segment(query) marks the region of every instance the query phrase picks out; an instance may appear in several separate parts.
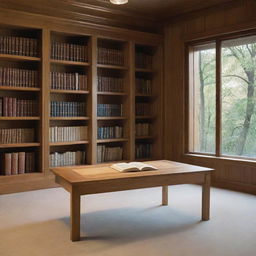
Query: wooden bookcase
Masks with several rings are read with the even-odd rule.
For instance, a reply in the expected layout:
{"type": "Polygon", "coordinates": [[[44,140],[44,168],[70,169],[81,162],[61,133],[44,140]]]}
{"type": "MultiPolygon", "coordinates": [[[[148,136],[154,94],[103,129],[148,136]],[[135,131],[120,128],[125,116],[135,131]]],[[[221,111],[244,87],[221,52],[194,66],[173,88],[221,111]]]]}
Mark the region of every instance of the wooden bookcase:
{"type": "Polygon", "coordinates": [[[161,109],[161,86],[158,85],[161,84],[161,52],[157,46],[135,44],[135,81],[134,85],[135,97],[135,159],[140,160],[157,159],[161,158],[162,153],[160,149],[161,147],[161,132],[158,127],[161,127],[162,118],[161,109]],[[137,109],[139,104],[143,104],[145,106],[141,114],[137,109]],[[142,132],[138,131],[137,126],[146,126],[146,129],[142,129],[142,132]]]}
{"type": "MultiPolygon", "coordinates": [[[[5,155],[9,153],[13,155],[19,152],[25,152],[26,156],[29,153],[33,153],[32,159],[28,160],[26,157],[26,164],[27,173],[19,175],[27,177],[35,173],[39,174],[43,172],[41,163],[42,155],[41,129],[42,125],[42,114],[41,110],[42,94],[41,66],[42,64],[42,50],[41,43],[42,35],[40,30],[13,26],[6,26],[2,25],[0,28],[1,43],[0,50],[0,88],[1,108],[0,125],[1,133],[0,156],[1,165],[0,174],[4,175],[4,169],[5,155]],[[15,129],[29,129],[34,131],[34,136],[28,142],[22,142],[18,137],[18,131],[15,129]],[[25,111],[26,106],[24,100],[30,100],[34,101],[34,114],[25,111]],[[2,131],[9,129],[16,130],[15,133],[8,134],[2,131]],[[27,164],[30,160],[30,167],[28,171],[27,164]],[[29,50],[33,47],[33,50],[29,50]],[[34,44],[32,44],[32,39],[34,44]]],[[[18,163],[16,158],[15,164],[18,163]]],[[[24,157],[23,162],[25,161],[24,157]]]]}
{"type": "MultiPolygon", "coordinates": [[[[49,121],[49,127],[73,127],[77,126],[87,128],[87,131],[93,127],[89,127],[88,120],[90,119],[88,111],[89,107],[88,95],[90,94],[90,89],[88,85],[88,76],[90,72],[89,47],[89,37],[64,33],[55,32],[51,32],[50,37],[51,44],[50,69],[51,77],[49,86],[50,100],[51,103],[67,103],[71,105],[73,102],[82,103],[86,103],[78,117],[72,113],[66,117],[65,113],[55,113],[50,108],[49,121]],[[78,78],[84,76],[83,87],[78,78]],[[55,47],[57,43],[59,47],[55,47]]],[[[50,156],[53,156],[57,153],[62,154],[66,152],[76,152],[78,151],[85,152],[86,156],[85,159],[80,159],[78,165],[88,164],[89,153],[88,146],[90,142],[89,137],[85,138],[77,140],[65,138],[54,142],[50,141],[49,146],[49,150],[50,156]]],[[[49,167],[52,168],[51,157],[49,158],[49,167]]]]}
{"type": "MultiPolygon", "coordinates": [[[[114,160],[128,161],[150,159],[162,159],[162,153],[162,51],[162,46],[158,43],[150,43],[147,39],[137,42],[132,40],[96,35],[70,30],[21,27],[8,25],[0,27],[0,36],[19,36],[37,39],[38,56],[26,56],[9,53],[0,53],[0,67],[30,69],[38,72],[37,87],[0,85],[0,97],[14,97],[35,100],[38,104],[38,115],[17,117],[7,116],[0,116],[0,129],[23,128],[32,128],[35,132],[35,139],[28,143],[0,143],[1,166],[0,173],[0,193],[7,193],[15,191],[22,191],[46,187],[50,187],[54,185],[50,171],[52,154],[79,151],[85,152],[85,158],[75,164],[79,165],[99,163],[99,147],[104,146],[108,148],[122,148],[122,154],[114,160]],[[33,171],[29,173],[8,176],[4,175],[4,152],[35,152],[35,165],[33,171]],[[78,126],[83,128],[87,127],[87,137],[78,140],[70,139],[52,140],[50,130],[53,126],[57,130],[66,127],[74,128],[78,126]],[[116,115],[99,114],[99,104],[112,104],[121,106],[122,112],[116,115]],[[67,104],[61,102],[68,102],[73,104],[82,103],[81,112],[77,115],[67,113],[69,108],[53,104],[67,104]],[[136,148],[138,144],[144,145],[151,144],[151,154],[140,157],[136,154],[136,148]],[[143,53],[150,56],[153,65],[148,66],[138,65],[136,56],[143,53]],[[150,131],[141,135],[134,133],[137,123],[150,123],[150,131]],[[136,107],[137,103],[147,103],[152,112],[141,115],[136,115],[136,107]],[[137,79],[150,81],[149,93],[138,89],[137,79]],[[80,85],[80,79],[86,79],[86,84],[80,85]],[[111,132],[106,133],[106,127],[112,127],[111,132]],[[83,52],[82,57],[78,53],[81,47],[83,52]],[[104,126],[104,137],[102,131],[104,126]]],[[[13,79],[11,74],[9,79],[13,79]]]]}
{"type": "MultiPolygon", "coordinates": [[[[128,42],[98,38],[97,47],[98,45],[97,72],[97,108],[102,104],[114,104],[121,107],[121,113],[116,115],[115,113],[111,115],[97,113],[97,123],[97,127],[103,129],[103,128],[108,129],[107,127],[120,127],[122,131],[120,136],[111,135],[109,131],[105,136],[99,138],[100,132],[97,133],[97,162],[104,162],[104,159],[100,159],[103,152],[98,150],[104,147],[108,149],[120,148],[122,151],[122,156],[113,157],[115,161],[122,160],[128,160],[131,158],[129,150],[129,143],[131,139],[129,133],[129,120],[131,113],[129,112],[130,96],[129,72],[128,67],[129,67],[128,58],[128,42]],[[104,52],[101,52],[103,48],[104,52]]],[[[98,113],[102,110],[97,109],[98,113]]],[[[111,161],[109,158],[105,161],[111,161]]]]}

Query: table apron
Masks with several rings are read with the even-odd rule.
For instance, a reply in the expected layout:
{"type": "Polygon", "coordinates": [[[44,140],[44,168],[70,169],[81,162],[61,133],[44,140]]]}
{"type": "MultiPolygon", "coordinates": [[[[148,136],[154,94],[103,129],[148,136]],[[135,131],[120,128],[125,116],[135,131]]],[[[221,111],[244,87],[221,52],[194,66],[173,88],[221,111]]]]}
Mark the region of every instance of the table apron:
{"type": "Polygon", "coordinates": [[[103,180],[91,181],[79,184],[72,184],[72,189],[76,189],[80,195],[91,194],[128,190],[155,187],[170,185],[187,184],[203,184],[205,181],[205,175],[207,175],[207,172],[199,172],[197,173],[189,173],[161,175],[157,176],[147,176],[118,179],[108,180],[103,180]]]}

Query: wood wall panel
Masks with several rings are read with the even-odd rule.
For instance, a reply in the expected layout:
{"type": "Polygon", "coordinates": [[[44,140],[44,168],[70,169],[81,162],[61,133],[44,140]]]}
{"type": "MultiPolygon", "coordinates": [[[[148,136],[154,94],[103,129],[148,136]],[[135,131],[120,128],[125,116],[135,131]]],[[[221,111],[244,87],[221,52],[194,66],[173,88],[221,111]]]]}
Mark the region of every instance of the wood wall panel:
{"type": "Polygon", "coordinates": [[[209,9],[177,18],[167,25],[165,31],[165,87],[164,92],[165,100],[165,141],[164,150],[166,159],[185,162],[204,166],[214,168],[213,181],[216,186],[239,190],[256,194],[256,162],[242,161],[243,160],[218,159],[213,157],[193,156],[189,156],[185,154],[185,94],[186,91],[185,78],[185,42],[192,40],[196,40],[216,36],[218,35],[251,29],[256,29],[256,1],[252,0],[239,0],[234,3],[216,8],[209,9]]]}

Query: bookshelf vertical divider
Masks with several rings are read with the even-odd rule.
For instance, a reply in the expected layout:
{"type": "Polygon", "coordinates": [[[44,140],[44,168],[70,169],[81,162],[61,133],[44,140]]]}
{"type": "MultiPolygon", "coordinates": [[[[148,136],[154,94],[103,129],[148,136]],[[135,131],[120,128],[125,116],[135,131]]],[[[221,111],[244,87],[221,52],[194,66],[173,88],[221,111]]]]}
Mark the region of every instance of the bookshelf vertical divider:
{"type": "Polygon", "coordinates": [[[50,61],[49,57],[51,44],[50,41],[50,31],[47,29],[43,29],[42,32],[42,42],[41,40],[42,48],[42,68],[41,72],[42,76],[42,80],[41,95],[42,93],[41,102],[41,125],[40,130],[42,158],[42,172],[45,174],[49,174],[49,120],[50,94],[50,61]]]}
{"type": "Polygon", "coordinates": [[[130,97],[129,104],[129,111],[130,115],[129,120],[129,134],[130,138],[129,145],[130,161],[134,161],[135,157],[135,46],[134,42],[130,41],[129,40],[128,47],[128,52],[129,80],[129,93],[130,97]]]}
{"type": "Polygon", "coordinates": [[[89,50],[90,48],[89,55],[89,59],[91,63],[89,78],[88,83],[89,81],[90,91],[89,101],[90,109],[87,111],[90,111],[90,118],[89,125],[90,123],[89,130],[90,142],[88,158],[88,162],[91,164],[96,164],[97,162],[97,37],[95,36],[91,36],[89,46],[90,44],[89,50]]]}

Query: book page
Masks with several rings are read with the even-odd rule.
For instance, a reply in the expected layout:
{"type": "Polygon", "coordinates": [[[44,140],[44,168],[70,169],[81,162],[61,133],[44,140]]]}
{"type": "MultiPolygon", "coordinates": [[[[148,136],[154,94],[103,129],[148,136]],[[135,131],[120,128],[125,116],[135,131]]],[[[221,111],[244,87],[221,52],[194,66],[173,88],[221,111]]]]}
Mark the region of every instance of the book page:
{"type": "Polygon", "coordinates": [[[139,162],[132,162],[129,164],[133,164],[131,165],[137,168],[141,171],[146,170],[154,170],[159,169],[151,165],[139,162]]]}
{"type": "Polygon", "coordinates": [[[115,169],[121,172],[130,171],[139,171],[139,168],[138,168],[131,163],[117,163],[119,164],[115,164],[111,165],[111,168],[115,169]]]}

